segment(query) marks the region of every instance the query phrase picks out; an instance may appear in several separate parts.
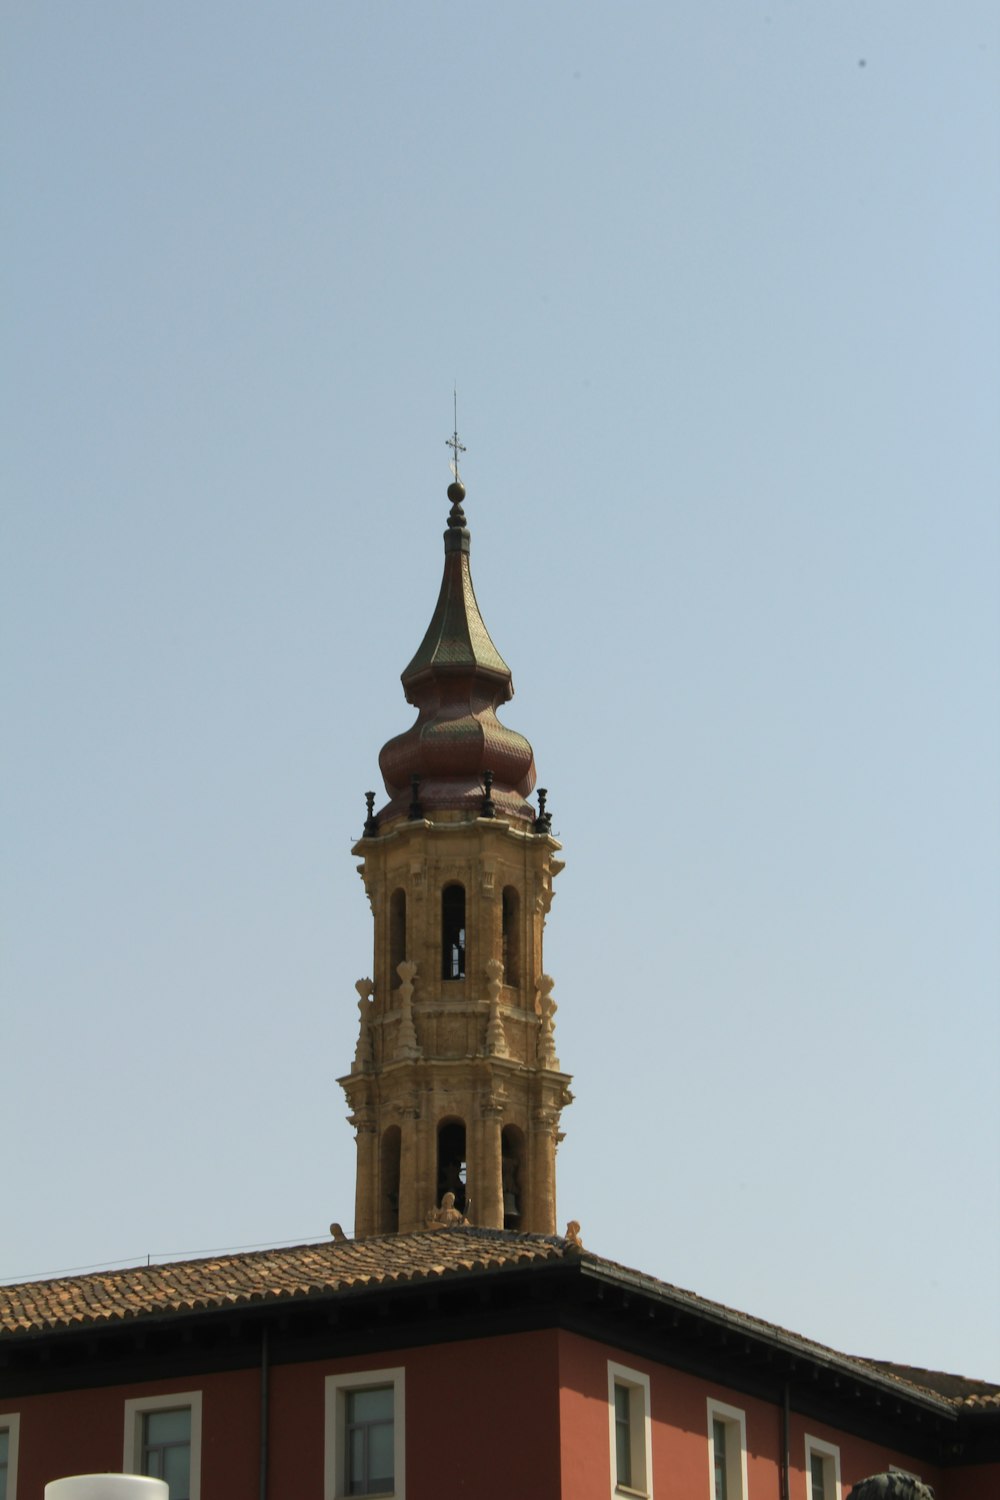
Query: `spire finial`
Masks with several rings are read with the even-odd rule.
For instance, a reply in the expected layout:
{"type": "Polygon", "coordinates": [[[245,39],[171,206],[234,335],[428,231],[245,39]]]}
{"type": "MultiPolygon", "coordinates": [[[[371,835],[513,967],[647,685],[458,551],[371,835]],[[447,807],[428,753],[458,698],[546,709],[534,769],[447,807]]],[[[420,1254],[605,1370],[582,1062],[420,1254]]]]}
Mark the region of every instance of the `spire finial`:
{"type": "Polygon", "coordinates": [[[448,486],[447,497],[453,506],[447,524],[452,531],[461,531],[467,539],[468,533],[464,531],[465,521],[462,505],[466,492],[459,475],[459,455],[466,451],[465,446],[461,444],[457,429],[457,385],[454,391],[454,428],[452,437],[445,442],[452,450],[453,455],[450,465],[454,481],[448,486]]]}
{"type": "Polygon", "coordinates": [[[453,390],[454,406],[454,423],[453,434],[446,442],[446,446],[451,447],[453,456],[450,465],[455,482],[461,484],[459,469],[459,455],[467,451],[460,441],[457,429],[457,383],[453,390]]]}

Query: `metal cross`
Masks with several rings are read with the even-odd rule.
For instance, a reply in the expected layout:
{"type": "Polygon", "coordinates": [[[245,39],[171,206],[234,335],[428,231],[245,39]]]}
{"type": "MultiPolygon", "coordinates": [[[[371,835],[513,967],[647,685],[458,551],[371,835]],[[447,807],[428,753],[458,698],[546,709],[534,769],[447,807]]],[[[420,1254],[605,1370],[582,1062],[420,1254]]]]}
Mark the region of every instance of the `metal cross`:
{"type": "Polygon", "coordinates": [[[453,458],[450,466],[457,483],[459,480],[459,454],[467,452],[465,446],[460,443],[457,428],[457,386],[454,392],[454,429],[452,437],[446,440],[446,445],[453,450],[453,458]]]}

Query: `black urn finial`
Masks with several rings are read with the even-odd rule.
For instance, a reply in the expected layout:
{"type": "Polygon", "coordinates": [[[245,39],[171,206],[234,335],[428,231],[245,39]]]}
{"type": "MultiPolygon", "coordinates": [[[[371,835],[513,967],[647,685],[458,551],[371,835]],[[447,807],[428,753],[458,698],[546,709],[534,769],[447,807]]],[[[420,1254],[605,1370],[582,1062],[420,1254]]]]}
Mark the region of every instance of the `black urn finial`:
{"type": "Polygon", "coordinates": [[[547,794],[547,788],[538,788],[538,800],[539,812],[533,823],[534,832],[543,834],[551,834],[552,820],[551,814],[546,811],[547,794]]]}
{"type": "Polygon", "coordinates": [[[484,790],[484,796],[480,816],[486,818],[494,818],[496,809],[492,797],[492,787],[494,779],[493,771],[485,770],[483,774],[484,790]]]}
{"type": "Polygon", "coordinates": [[[412,821],[420,821],[423,817],[423,812],[419,797],[420,781],[420,777],[414,774],[411,778],[411,802],[408,814],[408,819],[412,821]]]}
{"type": "Polygon", "coordinates": [[[364,837],[375,837],[378,833],[378,822],[374,813],[375,791],[367,791],[365,795],[367,814],[364,826],[364,837]]]}

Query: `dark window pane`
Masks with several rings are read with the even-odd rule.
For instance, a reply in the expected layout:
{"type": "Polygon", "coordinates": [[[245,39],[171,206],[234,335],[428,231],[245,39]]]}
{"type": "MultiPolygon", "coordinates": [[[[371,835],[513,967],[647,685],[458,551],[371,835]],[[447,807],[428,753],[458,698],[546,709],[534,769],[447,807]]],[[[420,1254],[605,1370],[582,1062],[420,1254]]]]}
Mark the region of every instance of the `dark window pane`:
{"type": "Polygon", "coordinates": [[[727,1500],[726,1445],[726,1428],[725,1423],[719,1420],[713,1420],[713,1427],[714,1471],[715,1479],[715,1500],[727,1500]]]}
{"type": "Polygon", "coordinates": [[[628,1486],[632,1485],[631,1440],[631,1395],[629,1389],[623,1385],[616,1384],[614,1388],[615,1412],[616,1478],[618,1484],[628,1486]]]}

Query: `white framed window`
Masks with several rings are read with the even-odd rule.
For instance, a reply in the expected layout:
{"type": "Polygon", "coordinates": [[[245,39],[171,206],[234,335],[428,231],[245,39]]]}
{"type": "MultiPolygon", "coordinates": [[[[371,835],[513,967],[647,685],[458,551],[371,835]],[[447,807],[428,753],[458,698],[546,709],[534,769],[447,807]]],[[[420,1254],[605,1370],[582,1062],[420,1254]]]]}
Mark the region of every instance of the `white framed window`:
{"type": "Polygon", "coordinates": [[[647,1375],[614,1362],[608,1361],[608,1395],[611,1496],[634,1495],[647,1497],[652,1500],[653,1490],[651,1449],[650,1382],[647,1375]]]}
{"type": "Polygon", "coordinates": [[[707,1398],[708,1454],[710,1486],[710,1500],[747,1500],[747,1458],[745,1412],[713,1399],[707,1398]]]}
{"type": "Polygon", "coordinates": [[[405,1500],[405,1370],[401,1367],[328,1376],[325,1383],[325,1477],[324,1500],[342,1500],[346,1497],[379,1495],[405,1500]]]}
{"type": "Polygon", "coordinates": [[[127,1399],[124,1404],[124,1439],[123,1472],[163,1478],[169,1484],[170,1500],[200,1500],[202,1404],[202,1392],[181,1392],[127,1399]]]}
{"type": "Polygon", "coordinates": [[[0,1414],[0,1500],[16,1500],[19,1432],[19,1414],[0,1414]]]}
{"type": "Polygon", "coordinates": [[[807,1500],[841,1500],[840,1456],[838,1447],[807,1433],[805,1437],[805,1467],[807,1500]]]}

